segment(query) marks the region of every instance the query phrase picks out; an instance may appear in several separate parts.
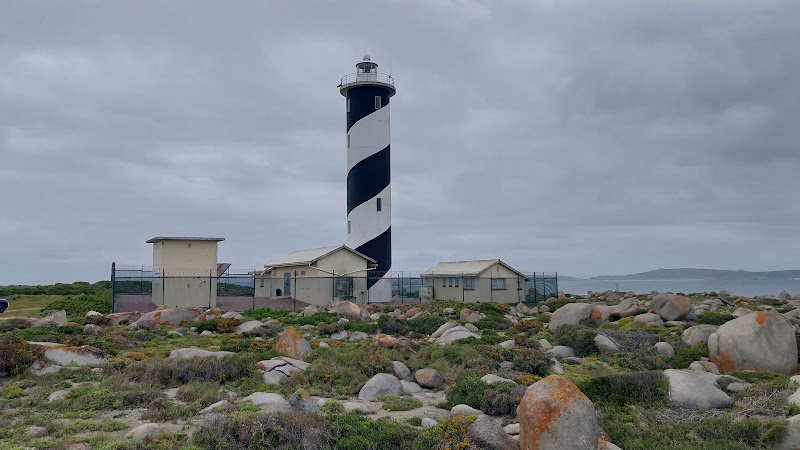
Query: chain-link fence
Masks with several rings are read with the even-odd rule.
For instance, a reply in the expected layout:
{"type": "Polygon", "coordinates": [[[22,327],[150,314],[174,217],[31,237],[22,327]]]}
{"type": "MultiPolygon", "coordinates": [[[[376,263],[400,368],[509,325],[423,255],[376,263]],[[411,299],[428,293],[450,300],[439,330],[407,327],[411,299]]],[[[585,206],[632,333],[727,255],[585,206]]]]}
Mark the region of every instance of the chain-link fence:
{"type": "Polygon", "coordinates": [[[241,310],[265,307],[296,309],[311,304],[324,305],[337,300],[351,301],[360,304],[376,303],[379,299],[371,298],[369,287],[380,280],[391,284],[391,302],[401,304],[445,299],[466,302],[534,303],[558,295],[557,273],[530,273],[523,276],[501,278],[473,277],[462,275],[429,275],[424,277],[418,272],[395,271],[388,277],[382,272],[357,273],[348,275],[308,276],[302,270],[284,273],[280,276],[266,276],[255,270],[225,268],[224,272],[213,271],[155,269],[144,265],[130,266],[112,264],[112,306],[114,311],[149,310],[156,306],[218,307],[225,310],[241,310]]]}

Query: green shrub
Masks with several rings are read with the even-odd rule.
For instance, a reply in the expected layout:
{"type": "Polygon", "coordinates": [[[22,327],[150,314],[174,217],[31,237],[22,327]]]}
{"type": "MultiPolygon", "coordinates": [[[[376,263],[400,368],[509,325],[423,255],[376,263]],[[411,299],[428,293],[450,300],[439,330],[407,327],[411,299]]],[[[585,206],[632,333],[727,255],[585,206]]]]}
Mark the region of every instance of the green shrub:
{"type": "Polygon", "coordinates": [[[3,388],[2,395],[3,399],[12,399],[22,397],[26,395],[23,390],[20,386],[14,385],[8,385],[3,388]]]}
{"type": "Polygon", "coordinates": [[[393,335],[404,335],[408,333],[410,329],[406,320],[393,318],[383,314],[378,320],[377,323],[378,330],[382,333],[393,335]]]}
{"type": "Polygon", "coordinates": [[[624,352],[634,351],[636,349],[653,347],[655,343],[661,341],[661,337],[657,334],[650,331],[642,330],[634,330],[630,331],[624,330],[604,330],[603,333],[614,340],[620,345],[620,349],[624,352]]]}
{"type": "Polygon", "coordinates": [[[474,310],[484,314],[491,315],[495,315],[502,316],[508,312],[510,308],[507,304],[491,302],[484,303],[478,303],[474,305],[474,310]]]}
{"type": "Polygon", "coordinates": [[[332,399],[328,399],[322,407],[322,411],[326,414],[341,414],[345,412],[343,404],[339,401],[332,399]]]}
{"type": "Polygon", "coordinates": [[[388,419],[382,419],[374,420],[355,413],[337,414],[328,416],[329,427],[338,431],[339,438],[331,447],[335,450],[380,450],[411,449],[418,432],[414,429],[404,424],[388,419]]]}
{"type": "Polygon", "coordinates": [[[466,417],[459,416],[440,420],[437,426],[424,431],[415,441],[413,447],[414,450],[444,449],[469,449],[476,448],[471,438],[468,428],[474,420],[474,416],[466,417]]]}
{"type": "Polygon", "coordinates": [[[200,425],[195,432],[193,437],[195,445],[201,448],[238,450],[255,449],[301,448],[298,444],[302,443],[303,448],[329,448],[334,443],[338,430],[328,425],[321,415],[315,414],[307,414],[297,411],[271,416],[264,413],[248,411],[235,411],[228,414],[214,415],[200,425]]]}
{"type": "Polygon", "coordinates": [[[452,407],[459,404],[465,404],[477,409],[481,409],[484,391],[489,388],[489,384],[483,381],[476,375],[472,373],[465,373],[457,379],[456,383],[446,392],[446,397],[448,408],[452,407]]]}
{"type": "Polygon", "coordinates": [[[30,324],[28,320],[24,318],[13,318],[5,320],[0,320],[0,333],[3,333],[13,331],[17,329],[29,328],[30,324]]]}
{"type": "Polygon", "coordinates": [[[634,371],[640,371],[661,370],[671,368],[663,355],[658,354],[657,350],[653,347],[639,348],[633,350],[614,353],[614,362],[621,368],[634,371]]]}
{"type": "Polygon", "coordinates": [[[549,374],[549,369],[550,363],[549,359],[543,351],[539,348],[523,348],[518,350],[512,361],[515,369],[532,374],[536,376],[545,377],[549,374]]]}
{"type": "Polygon", "coordinates": [[[678,369],[687,368],[693,362],[698,360],[702,357],[708,357],[709,353],[707,342],[702,342],[694,346],[679,346],[675,347],[675,355],[668,361],[672,366],[674,368],[678,369]]]}
{"type": "Polygon", "coordinates": [[[636,404],[646,404],[652,406],[665,404],[668,398],[669,383],[663,373],[646,371],[642,372],[627,372],[598,376],[577,384],[581,391],[595,403],[609,403],[617,405],[636,404]]]}
{"type": "Polygon", "coordinates": [[[440,326],[447,322],[447,319],[443,317],[426,315],[406,322],[411,331],[414,332],[425,335],[429,335],[436,331],[440,326]]]}
{"type": "Polygon", "coordinates": [[[743,443],[753,447],[758,446],[761,434],[761,426],[759,421],[754,418],[748,418],[737,421],[733,421],[728,415],[721,417],[714,417],[708,418],[702,421],[696,432],[699,437],[706,441],[722,441],[743,443]]]}
{"type": "Polygon", "coordinates": [[[547,306],[549,307],[551,312],[554,312],[558,309],[566,304],[575,302],[578,300],[570,299],[565,299],[563,300],[543,301],[536,304],[536,307],[547,306]]]}
{"type": "Polygon", "coordinates": [[[574,349],[577,356],[584,357],[599,352],[594,343],[594,339],[597,334],[594,330],[571,325],[560,325],[554,332],[554,336],[556,345],[570,346],[574,349]]]}
{"type": "Polygon", "coordinates": [[[486,317],[474,323],[475,326],[480,329],[506,330],[512,327],[512,323],[504,317],[492,314],[488,314],[486,317]]]}
{"type": "Polygon", "coordinates": [[[342,324],[341,328],[350,332],[354,332],[358,331],[363,332],[369,334],[376,334],[378,327],[376,324],[372,323],[359,322],[355,321],[351,321],[346,323],[342,324]]]}
{"type": "Polygon", "coordinates": [[[789,375],[764,371],[736,371],[729,374],[746,382],[759,385],[765,387],[779,389],[787,387],[790,379],[789,375]]]}
{"type": "Polygon", "coordinates": [[[44,356],[44,350],[41,346],[29,344],[21,338],[10,334],[0,335],[0,372],[8,372],[14,375],[22,373],[35,361],[44,356]]]}
{"type": "Polygon", "coordinates": [[[704,324],[721,325],[735,318],[733,315],[728,313],[715,311],[705,311],[698,315],[698,320],[700,324],[704,324]]]}
{"type": "Polygon", "coordinates": [[[141,420],[164,422],[175,420],[183,417],[187,418],[191,416],[191,412],[187,408],[173,403],[162,396],[160,396],[152,401],[148,406],[148,409],[141,416],[141,420]]]}
{"type": "Polygon", "coordinates": [[[87,294],[73,295],[68,295],[63,298],[55,300],[44,307],[42,311],[54,311],[65,310],[67,316],[73,318],[82,319],[88,311],[95,311],[105,314],[111,313],[111,302],[110,291],[105,292],[96,292],[87,294]]]}
{"type": "MultiPolygon", "coordinates": [[[[82,386],[71,389],[61,405],[66,407],[64,409],[75,411],[99,411],[103,410],[116,409],[122,407],[122,401],[117,393],[107,388],[92,388],[82,386]]],[[[57,410],[60,401],[55,401],[50,404],[55,404],[57,410]]]]}
{"type": "Polygon", "coordinates": [[[485,413],[491,415],[515,415],[517,407],[525,393],[526,387],[515,384],[517,383],[503,382],[490,384],[487,389],[483,391],[483,397],[480,408],[485,413]]]}
{"type": "Polygon", "coordinates": [[[404,396],[404,397],[390,395],[379,397],[378,400],[382,402],[382,408],[388,411],[406,411],[420,407],[423,405],[421,401],[413,397],[404,396]]]}
{"type": "MultiPolygon", "coordinates": [[[[291,321],[295,325],[301,326],[304,325],[316,325],[322,323],[332,323],[338,321],[338,317],[335,313],[324,312],[320,311],[311,315],[307,317],[298,317],[291,321]]],[[[285,319],[281,323],[288,324],[289,320],[285,319]]]]}
{"type": "Polygon", "coordinates": [[[239,353],[218,358],[204,358],[200,357],[176,360],[166,358],[147,360],[132,363],[124,368],[122,375],[124,380],[146,386],[160,385],[165,386],[181,386],[194,380],[201,381],[224,383],[253,376],[257,376],[255,364],[263,358],[264,354],[256,353],[239,353]]]}

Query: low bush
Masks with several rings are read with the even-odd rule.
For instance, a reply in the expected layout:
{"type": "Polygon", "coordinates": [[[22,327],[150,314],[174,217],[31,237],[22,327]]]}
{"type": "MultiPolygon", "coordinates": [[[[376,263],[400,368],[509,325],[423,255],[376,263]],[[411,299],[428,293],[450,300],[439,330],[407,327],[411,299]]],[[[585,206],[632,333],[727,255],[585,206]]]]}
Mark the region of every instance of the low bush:
{"type": "Polygon", "coordinates": [[[15,335],[27,341],[51,342],[58,343],[68,342],[71,337],[83,336],[83,326],[65,325],[63,326],[47,326],[35,327],[23,329],[19,329],[14,332],[15,335]]]}
{"type": "Polygon", "coordinates": [[[273,416],[267,414],[247,411],[235,411],[225,415],[214,415],[197,428],[194,434],[194,444],[201,448],[241,450],[254,448],[265,449],[296,448],[316,449],[327,448],[334,443],[335,435],[326,424],[322,416],[294,411],[284,414],[273,416]]]}
{"type": "Polygon", "coordinates": [[[29,328],[30,324],[28,320],[24,318],[13,318],[5,320],[0,320],[0,333],[3,333],[13,331],[17,329],[29,328]]]}
{"type": "Polygon", "coordinates": [[[636,404],[646,404],[652,406],[664,405],[668,399],[669,383],[666,377],[660,372],[641,371],[611,374],[594,377],[586,381],[578,383],[580,390],[595,403],[608,403],[617,405],[636,404]]]}
{"type": "Polygon", "coordinates": [[[715,311],[705,311],[698,315],[698,323],[704,324],[721,325],[735,318],[733,315],[728,313],[715,311]]]}
{"type": "Polygon", "coordinates": [[[501,330],[505,330],[511,328],[513,324],[509,320],[504,317],[492,314],[488,314],[486,317],[474,323],[476,327],[482,330],[486,329],[501,330]]]}
{"type": "Polygon", "coordinates": [[[412,332],[416,332],[425,335],[429,335],[433,333],[442,325],[448,321],[445,317],[425,315],[415,319],[407,321],[406,323],[412,332]]]}
{"type": "Polygon", "coordinates": [[[503,382],[490,384],[483,392],[483,397],[480,408],[485,413],[491,415],[515,415],[517,407],[525,393],[526,387],[515,384],[517,383],[503,382]]]}
{"type": "Polygon", "coordinates": [[[256,373],[255,364],[267,355],[256,353],[241,353],[218,358],[162,359],[155,359],[132,363],[123,369],[122,379],[145,386],[159,385],[172,387],[179,386],[195,380],[200,381],[224,383],[243,378],[251,377],[256,373]]]}
{"type": "Polygon", "coordinates": [[[359,322],[355,321],[351,321],[341,325],[341,328],[350,332],[355,332],[360,331],[369,334],[376,334],[378,327],[376,324],[372,323],[359,322]]]}
{"type": "Polygon", "coordinates": [[[558,309],[566,304],[575,302],[578,300],[570,299],[563,299],[565,300],[560,300],[544,301],[540,302],[535,305],[537,308],[543,306],[547,306],[550,308],[550,312],[554,312],[558,309]]]}
{"type": "Polygon", "coordinates": [[[203,321],[195,325],[198,333],[202,333],[204,331],[209,331],[221,333],[230,333],[234,331],[235,327],[243,323],[243,319],[217,317],[203,321]]]}
{"type": "Polygon", "coordinates": [[[187,408],[183,406],[175,404],[162,396],[160,396],[152,401],[148,406],[146,411],[140,416],[142,420],[150,421],[165,422],[175,420],[183,417],[187,418],[191,416],[191,411],[187,408]]]}
{"type": "Polygon", "coordinates": [[[451,408],[456,405],[461,404],[465,404],[480,410],[483,400],[483,394],[485,390],[489,389],[489,384],[483,381],[476,375],[472,373],[465,373],[457,379],[454,385],[450,387],[446,394],[447,407],[451,408]]]}
{"type": "Polygon", "coordinates": [[[327,419],[329,429],[337,438],[331,446],[332,450],[392,450],[411,449],[419,432],[407,425],[388,419],[382,419],[374,420],[355,413],[329,415],[327,419]]]}
{"type": "Polygon", "coordinates": [[[54,311],[65,310],[67,316],[73,318],[82,319],[88,311],[95,311],[103,314],[107,314],[111,312],[111,302],[110,291],[104,291],[102,292],[95,292],[87,294],[69,295],[51,302],[43,308],[43,311],[54,311]]]}
{"type": "Polygon", "coordinates": [[[23,389],[19,386],[15,385],[8,385],[3,388],[2,393],[2,397],[5,399],[13,399],[25,396],[23,389]]]}
{"type": "Polygon", "coordinates": [[[677,369],[688,368],[691,363],[698,360],[702,357],[709,357],[709,350],[706,342],[702,342],[694,346],[675,346],[675,355],[668,361],[672,366],[672,367],[677,369]]]}
{"type": "Polygon", "coordinates": [[[404,397],[390,395],[388,396],[379,397],[378,400],[382,402],[382,408],[388,411],[406,411],[420,407],[423,405],[421,401],[413,397],[404,396],[404,397]]]}
{"type": "Polygon", "coordinates": [[[584,357],[599,352],[594,343],[594,339],[597,334],[594,330],[573,325],[560,325],[554,332],[554,336],[556,345],[570,346],[574,349],[577,356],[584,357]]]}
{"type": "Polygon", "coordinates": [[[176,394],[176,398],[187,403],[196,403],[199,407],[204,407],[214,403],[221,399],[218,383],[212,382],[205,382],[194,380],[180,387],[176,394]]]}
{"type": "Polygon", "coordinates": [[[99,411],[120,408],[123,403],[119,395],[107,388],[92,388],[84,386],[71,388],[65,399],[53,401],[48,405],[54,410],[81,411],[99,411]]]}
{"type": "Polygon", "coordinates": [[[654,347],[645,347],[636,349],[629,351],[618,352],[613,355],[614,361],[620,368],[635,371],[640,371],[661,370],[671,368],[664,356],[659,354],[654,347]]]}
{"type": "Polygon", "coordinates": [[[382,333],[393,335],[404,335],[408,333],[410,329],[405,320],[403,319],[397,319],[384,315],[378,319],[377,324],[378,330],[382,333]]]}
{"type": "Polygon", "coordinates": [[[660,336],[650,331],[640,330],[627,331],[623,330],[604,330],[603,333],[614,340],[620,345],[620,349],[624,352],[632,351],[641,348],[649,348],[661,340],[660,336]]]}
{"type": "Polygon", "coordinates": [[[424,431],[417,439],[414,443],[413,450],[445,449],[474,449],[478,448],[474,443],[469,432],[469,427],[475,418],[474,416],[466,417],[459,416],[440,420],[438,425],[424,431]]]}
{"type": "Polygon", "coordinates": [[[546,377],[549,373],[549,359],[543,351],[539,348],[523,348],[518,350],[512,361],[515,369],[525,372],[535,376],[546,377]]]}
{"type": "Polygon", "coordinates": [[[0,335],[0,372],[7,372],[15,375],[23,372],[35,361],[44,356],[44,350],[41,346],[29,344],[21,338],[10,334],[0,335]]]}

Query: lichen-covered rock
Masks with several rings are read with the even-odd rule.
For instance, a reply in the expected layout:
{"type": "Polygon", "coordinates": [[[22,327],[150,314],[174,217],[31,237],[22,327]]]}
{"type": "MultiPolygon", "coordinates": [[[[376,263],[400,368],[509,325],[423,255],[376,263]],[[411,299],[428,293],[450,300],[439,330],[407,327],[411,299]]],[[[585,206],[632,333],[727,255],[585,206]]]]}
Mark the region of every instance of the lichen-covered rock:
{"type": "Polygon", "coordinates": [[[163,306],[153,311],[143,314],[134,324],[139,328],[151,330],[159,326],[180,326],[195,319],[203,311],[196,308],[188,308],[163,306]]]}
{"type": "Polygon", "coordinates": [[[252,331],[265,326],[265,323],[257,320],[247,321],[242,323],[235,327],[233,331],[237,334],[241,334],[252,331]]]}
{"type": "Polygon", "coordinates": [[[418,384],[423,387],[433,389],[437,388],[444,384],[444,380],[441,376],[436,370],[429,368],[424,368],[416,371],[414,375],[417,383],[418,384]]]}
{"type": "Polygon", "coordinates": [[[394,373],[397,378],[401,380],[412,381],[411,373],[409,369],[403,362],[399,361],[393,361],[392,365],[394,373]]]}
{"type": "Polygon", "coordinates": [[[654,297],[650,303],[650,307],[652,311],[660,316],[664,321],[685,320],[690,318],[693,312],[691,304],[687,297],[675,295],[668,293],[660,293],[654,297]]]}
{"type": "Polygon", "coordinates": [[[555,330],[562,325],[577,325],[582,320],[590,317],[595,306],[587,303],[568,303],[553,312],[549,322],[549,329],[555,330]]]}
{"type": "Polygon", "coordinates": [[[586,449],[596,450],[600,436],[596,412],[593,403],[568,378],[551,375],[535,383],[528,388],[517,409],[520,427],[519,444],[522,450],[544,449],[553,450],[579,450],[586,449]]]}
{"type": "Polygon", "coordinates": [[[314,400],[311,397],[306,390],[301,388],[292,394],[289,399],[289,403],[292,408],[308,413],[318,412],[320,408],[314,400]]]}
{"type": "Polygon", "coordinates": [[[84,326],[84,334],[92,336],[97,336],[101,334],[102,329],[100,326],[93,324],[87,324],[85,325],[84,326]]]}
{"type": "Polygon", "coordinates": [[[673,347],[669,343],[665,342],[657,342],[654,346],[656,350],[659,355],[663,355],[666,359],[670,359],[675,355],[675,351],[673,347]]]}
{"type": "Polygon", "coordinates": [[[28,342],[28,344],[38,345],[45,348],[44,358],[55,364],[62,366],[74,364],[81,366],[88,365],[98,365],[104,363],[106,359],[105,352],[98,348],[86,345],[77,347],[48,342],[28,342]]]}
{"type": "Polygon", "coordinates": [[[197,323],[201,322],[215,318],[220,317],[221,313],[221,310],[215,307],[214,307],[205,311],[199,315],[194,319],[194,322],[197,323]]]}
{"type": "Polygon", "coordinates": [[[620,344],[610,337],[603,334],[597,334],[594,338],[594,343],[597,348],[604,353],[611,353],[620,351],[620,344]]]}
{"type": "Polygon", "coordinates": [[[658,314],[652,313],[645,313],[643,314],[639,314],[634,317],[634,322],[643,323],[648,326],[663,327],[664,325],[662,318],[658,314]]]}
{"type": "Polygon", "coordinates": [[[303,360],[310,355],[312,350],[309,344],[295,328],[291,326],[287,326],[282,333],[275,347],[279,351],[294,358],[297,358],[303,360]]]}
{"type": "Polygon", "coordinates": [[[450,411],[452,416],[462,416],[479,415],[483,414],[482,411],[476,409],[468,405],[464,404],[459,404],[452,407],[450,411]]]}
{"type": "Polygon", "coordinates": [[[385,373],[380,373],[373,376],[361,389],[358,396],[359,400],[371,400],[386,395],[394,395],[398,396],[403,395],[404,391],[399,379],[393,375],[385,373]]]}
{"type": "Polygon", "coordinates": [[[338,302],[333,302],[328,306],[328,310],[333,313],[337,314],[340,318],[344,318],[350,321],[370,321],[369,312],[368,312],[354,303],[347,301],[336,301],[338,302]]]}
{"type": "Polygon", "coordinates": [[[798,356],[794,328],[785,317],[775,312],[761,311],[753,314],[749,314],[727,322],[719,327],[716,332],[710,335],[708,340],[709,358],[723,374],[739,370],[757,370],[788,374],[795,374],[798,369],[798,356]]]}
{"type": "Polygon", "coordinates": [[[34,318],[30,320],[30,326],[34,327],[51,325],[55,325],[62,326],[67,324],[67,318],[66,313],[63,309],[46,316],[38,318],[34,318]]]}
{"type": "Polygon", "coordinates": [[[482,314],[473,310],[469,308],[463,308],[460,312],[460,320],[465,321],[471,323],[477,322],[484,318],[482,314]]]}

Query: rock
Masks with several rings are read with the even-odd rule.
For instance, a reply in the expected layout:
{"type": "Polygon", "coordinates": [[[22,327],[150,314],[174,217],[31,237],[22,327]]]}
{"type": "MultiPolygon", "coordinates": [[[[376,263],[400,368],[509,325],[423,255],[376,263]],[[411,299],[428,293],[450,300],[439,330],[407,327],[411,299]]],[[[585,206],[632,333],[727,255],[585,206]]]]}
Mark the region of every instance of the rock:
{"type": "Polygon", "coordinates": [[[595,305],[590,317],[599,318],[604,320],[608,320],[615,314],[616,310],[616,306],[608,305],[595,305]]]}
{"type": "Polygon", "coordinates": [[[441,376],[436,370],[428,368],[417,370],[415,374],[414,374],[416,382],[421,386],[425,388],[435,389],[439,387],[444,384],[444,380],[441,376]]]}
{"type": "Polygon", "coordinates": [[[335,340],[343,340],[348,338],[348,332],[345,330],[341,330],[330,335],[330,339],[335,340]]]}
{"type": "Polygon", "coordinates": [[[451,315],[455,314],[455,310],[452,308],[445,308],[442,310],[442,314],[445,315],[451,315]]]}
{"type": "Polygon", "coordinates": [[[214,307],[205,311],[199,315],[194,319],[194,322],[197,323],[219,317],[221,314],[221,310],[215,307],[214,307]]]}
{"type": "Polygon", "coordinates": [[[553,348],[553,346],[545,339],[540,339],[538,342],[541,349],[545,351],[553,348]]]}
{"type": "Polygon", "coordinates": [[[551,359],[550,362],[549,367],[549,371],[552,373],[557,374],[561,374],[565,373],[565,371],[561,363],[556,359],[551,359]]]}
{"type": "Polygon", "coordinates": [[[319,306],[313,305],[309,305],[302,310],[300,314],[301,317],[309,317],[318,312],[319,312],[319,306]]]}
{"type": "Polygon", "coordinates": [[[244,401],[249,401],[258,406],[269,406],[286,407],[290,407],[289,403],[279,394],[275,393],[255,392],[241,400],[244,401]]]}
{"type": "MultiPolygon", "coordinates": [[[[732,392],[736,393],[741,392],[747,389],[751,386],[753,386],[749,383],[735,382],[728,384],[725,389],[730,392],[732,392]]],[[[800,403],[797,405],[800,406],[800,403]]]]}
{"type": "Polygon", "coordinates": [[[740,307],[738,308],[732,312],[732,315],[737,318],[753,313],[755,313],[755,311],[746,308],[740,307]]]}
{"type": "Polygon", "coordinates": [[[447,330],[461,325],[456,321],[451,320],[442,325],[433,333],[430,336],[431,339],[435,339],[441,336],[447,330]]]}
{"type": "Polygon", "coordinates": [[[329,311],[338,315],[339,317],[344,318],[350,321],[369,321],[369,313],[354,303],[347,301],[332,302],[328,307],[329,311]]]}
{"type": "Polygon", "coordinates": [[[568,357],[564,359],[567,364],[575,365],[582,364],[586,363],[584,359],[579,357],[568,357]]]}
{"type": "Polygon", "coordinates": [[[712,408],[723,408],[732,405],[732,399],[715,385],[702,379],[691,372],[672,369],[668,369],[663,372],[669,381],[669,396],[670,400],[682,406],[684,406],[707,409],[712,408]]]}
{"type": "Polygon", "coordinates": [[[643,323],[648,326],[663,327],[664,325],[662,318],[658,314],[652,313],[646,313],[642,314],[634,316],[634,322],[638,322],[643,323]]]}
{"type": "Polygon", "coordinates": [[[328,344],[324,342],[320,342],[319,345],[319,347],[324,348],[330,348],[329,344],[328,344]]]}
{"type": "Polygon", "coordinates": [[[551,310],[548,305],[543,305],[539,307],[538,312],[541,313],[550,313],[551,311],[551,310]]]}
{"type": "Polygon", "coordinates": [[[555,356],[562,357],[571,357],[576,356],[573,348],[571,347],[558,345],[546,351],[545,353],[555,356]]]}
{"type": "Polygon", "coordinates": [[[134,441],[141,442],[149,438],[154,438],[162,431],[158,424],[152,423],[146,423],[133,428],[127,435],[128,437],[133,439],[134,441]]]}
{"type": "Polygon", "coordinates": [[[523,303],[518,303],[515,308],[518,312],[525,314],[531,314],[532,310],[523,303]]]}
{"type": "Polygon", "coordinates": [[[403,388],[404,393],[408,395],[412,395],[423,391],[423,388],[415,382],[403,380],[399,380],[403,388]]]}
{"type": "Polygon", "coordinates": [[[215,334],[211,331],[209,330],[205,330],[199,334],[201,335],[199,336],[211,336],[215,334]]]}
{"type": "Polygon", "coordinates": [[[84,326],[84,334],[92,336],[99,336],[102,330],[100,326],[92,324],[88,324],[84,326]]]}
{"type": "Polygon", "coordinates": [[[794,375],[798,369],[797,345],[794,328],[785,317],[775,312],[763,311],[753,314],[749,314],[727,322],[719,327],[717,331],[708,337],[709,360],[715,364],[723,374],[738,370],[760,370],[794,375]]]}
{"type": "Polygon", "coordinates": [[[481,413],[468,427],[471,437],[481,448],[489,450],[516,450],[517,446],[515,442],[494,419],[481,413]]]}
{"type": "Polygon", "coordinates": [[[239,313],[235,311],[230,311],[221,315],[220,317],[225,318],[244,319],[244,316],[243,316],[239,313]]]}
{"type": "Polygon", "coordinates": [[[555,330],[562,325],[577,325],[579,321],[590,317],[594,309],[594,305],[585,303],[569,303],[564,305],[555,311],[550,318],[549,325],[549,330],[555,330]]]}
{"type": "Polygon", "coordinates": [[[36,438],[41,437],[47,434],[47,429],[43,427],[35,426],[30,426],[26,429],[26,433],[28,436],[36,438]]]}
{"type": "Polygon", "coordinates": [[[484,318],[483,315],[469,308],[463,308],[460,313],[459,320],[465,321],[471,323],[477,322],[484,318]]]}
{"type": "Polygon", "coordinates": [[[275,347],[279,351],[292,357],[302,360],[309,356],[312,350],[308,342],[291,326],[287,326],[282,333],[275,347]]]}
{"type": "Polygon", "coordinates": [[[292,373],[304,370],[308,368],[310,364],[299,360],[287,357],[276,357],[272,359],[259,361],[255,367],[262,372],[262,378],[266,384],[281,384],[287,380],[292,373]]]}
{"type": "Polygon", "coordinates": [[[359,331],[354,331],[350,336],[350,340],[363,340],[368,339],[369,335],[367,333],[359,331]]]}
{"type": "Polygon", "coordinates": [[[405,317],[409,319],[410,319],[416,316],[422,312],[422,310],[416,307],[411,308],[405,312],[405,317]]]}
{"type": "Polygon", "coordinates": [[[163,306],[153,311],[149,312],[141,316],[135,323],[136,327],[150,330],[154,329],[153,324],[157,326],[180,326],[195,319],[201,311],[195,308],[188,308],[163,306]]]}
{"type": "Polygon", "coordinates": [[[252,331],[265,326],[265,323],[257,320],[247,321],[242,323],[235,327],[233,331],[238,335],[252,331]]]}
{"type": "Polygon", "coordinates": [[[685,328],[688,324],[687,322],[683,321],[665,321],[664,324],[665,327],[685,328]]]}
{"type": "Polygon", "coordinates": [[[620,345],[616,341],[609,337],[603,334],[597,334],[594,338],[594,344],[601,352],[606,353],[611,353],[620,351],[620,345]]]}
{"type": "Polygon", "coordinates": [[[52,313],[52,314],[38,318],[34,318],[30,319],[30,326],[35,327],[51,325],[55,325],[60,326],[66,325],[67,319],[66,312],[63,310],[52,313]]]}
{"type": "Polygon", "coordinates": [[[436,344],[441,345],[445,345],[452,342],[456,340],[463,339],[471,337],[480,338],[480,336],[470,331],[464,327],[459,325],[448,329],[438,338],[435,341],[436,344]]]}
{"type": "Polygon", "coordinates": [[[188,331],[184,328],[178,328],[176,329],[171,330],[166,334],[171,335],[180,336],[182,337],[187,335],[188,331]]]}
{"type": "Polygon", "coordinates": [[[516,384],[514,381],[506,378],[503,378],[499,376],[492,374],[488,374],[481,377],[481,380],[488,384],[492,384],[500,382],[508,382],[516,384]]]}
{"type": "Polygon", "coordinates": [[[709,361],[695,361],[690,364],[689,369],[702,372],[707,372],[712,373],[718,375],[720,374],[718,367],[713,363],[709,361]]]}
{"type": "Polygon", "coordinates": [[[480,331],[476,326],[471,323],[468,323],[464,325],[464,328],[471,332],[475,333],[479,333],[480,331]]]}
{"type": "Polygon", "coordinates": [[[559,450],[568,450],[597,449],[599,434],[597,415],[593,403],[568,378],[550,375],[528,387],[517,409],[520,428],[519,443],[522,450],[544,449],[559,450]]]}
{"type": "Polygon", "coordinates": [[[103,364],[106,360],[105,352],[95,347],[89,346],[85,346],[76,347],[48,342],[27,342],[30,344],[39,345],[45,348],[44,358],[53,363],[60,366],[64,366],[72,364],[80,366],[89,365],[98,365],[103,364]]]}
{"type": "Polygon", "coordinates": [[[399,361],[393,361],[392,364],[394,373],[397,378],[401,380],[412,381],[411,373],[407,366],[403,362],[399,361]]]}
{"type": "Polygon", "coordinates": [[[50,402],[57,400],[60,400],[66,398],[67,394],[69,393],[69,389],[63,389],[55,391],[49,395],[47,401],[50,402]]]}
{"type": "Polygon", "coordinates": [[[776,297],[780,300],[788,301],[792,299],[791,295],[785,290],[782,290],[778,295],[778,297],[776,297]]]}
{"type": "Polygon", "coordinates": [[[319,411],[320,409],[316,402],[313,401],[311,397],[306,390],[301,388],[294,392],[290,397],[288,402],[291,407],[298,410],[302,411],[306,413],[314,413],[319,411]]]}
{"type": "Polygon", "coordinates": [[[463,416],[478,415],[482,415],[483,412],[465,404],[459,404],[452,407],[450,411],[452,416],[463,416]]]}
{"type": "Polygon", "coordinates": [[[228,400],[221,400],[210,405],[205,408],[202,409],[196,414],[201,415],[207,414],[213,412],[215,408],[222,408],[228,405],[229,404],[228,400]]]}
{"type": "Polygon", "coordinates": [[[708,337],[715,332],[716,332],[719,327],[715,325],[707,324],[702,324],[690,327],[685,330],[682,335],[682,342],[690,346],[693,346],[708,341],[708,337]]]}
{"type": "Polygon", "coordinates": [[[688,320],[693,312],[690,301],[685,296],[674,295],[670,293],[662,293],[655,296],[650,303],[650,307],[652,311],[660,316],[664,321],[683,320],[688,320]]]}
{"type": "Polygon", "coordinates": [[[498,344],[498,346],[502,348],[509,349],[515,347],[515,341],[513,340],[507,340],[498,344]]]}
{"type": "Polygon", "coordinates": [[[193,348],[184,348],[172,350],[167,358],[172,359],[187,359],[197,357],[216,357],[218,358],[229,355],[233,355],[235,353],[228,351],[210,351],[191,347],[193,348]]]}
{"type": "Polygon", "coordinates": [[[520,428],[519,423],[513,423],[507,425],[503,428],[505,432],[509,434],[510,435],[518,435],[519,433],[520,428]]]}
{"type": "Polygon", "coordinates": [[[771,448],[773,450],[795,450],[800,448],[800,415],[796,415],[787,419],[786,426],[786,430],[781,440],[771,448]]]}
{"type": "Polygon", "coordinates": [[[428,429],[437,426],[437,422],[434,420],[430,418],[423,418],[421,424],[421,425],[424,429],[428,429]]]}
{"type": "Polygon", "coordinates": [[[385,373],[380,373],[373,376],[361,389],[358,396],[359,400],[371,400],[384,395],[403,395],[403,387],[398,378],[393,375],[385,373]]]}
{"type": "Polygon", "coordinates": [[[659,355],[663,355],[666,359],[670,359],[675,355],[675,351],[673,347],[669,343],[665,342],[657,342],[654,346],[656,350],[659,355]]]}
{"type": "Polygon", "coordinates": [[[600,450],[622,450],[621,448],[608,441],[604,439],[600,438],[598,442],[598,446],[597,449],[600,450]]]}

